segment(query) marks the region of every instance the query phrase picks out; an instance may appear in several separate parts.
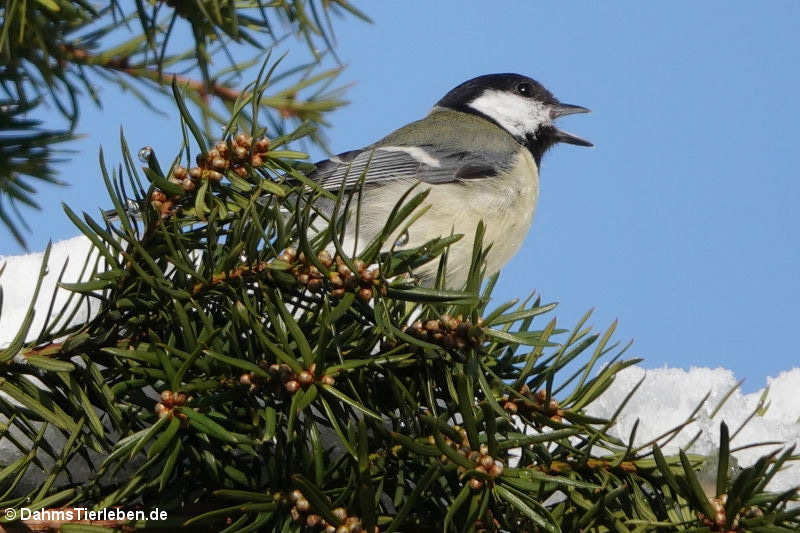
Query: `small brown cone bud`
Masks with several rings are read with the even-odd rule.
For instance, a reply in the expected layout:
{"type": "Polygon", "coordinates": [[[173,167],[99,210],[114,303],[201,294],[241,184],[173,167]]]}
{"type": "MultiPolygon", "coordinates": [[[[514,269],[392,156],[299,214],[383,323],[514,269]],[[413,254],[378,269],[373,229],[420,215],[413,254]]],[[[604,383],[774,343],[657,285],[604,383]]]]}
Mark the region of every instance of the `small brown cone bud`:
{"type": "Polygon", "coordinates": [[[217,170],[224,170],[228,164],[227,160],[221,157],[215,157],[212,162],[212,166],[217,170]]]}
{"type": "Polygon", "coordinates": [[[290,509],[290,515],[292,519],[296,522],[300,521],[302,518],[302,516],[296,506],[290,509]]]}
{"type": "Polygon", "coordinates": [[[332,513],[339,521],[344,522],[347,518],[348,514],[345,508],[343,507],[338,507],[334,509],[333,508],[332,513]]]}
{"type": "Polygon", "coordinates": [[[298,389],[299,391],[300,386],[299,382],[295,380],[288,380],[284,385],[285,388],[289,393],[293,394],[297,392],[298,389]]]}
{"type": "Polygon", "coordinates": [[[263,164],[263,160],[261,156],[257,154],[255,154],[251,157],[250,162],[251,166],[255,167],[259,167],[263,164]]]}
{"type": "Polygon", "coordinates": [[[235,136],[234,142],[241,147],[249,148],[251,144],[252,140],[248,134],[244,133],[240,133],[235,136]]]}
{"type": "Polygon", "coordinates": [[[210,170],[206,172],[206,175],[208,179],[214,181],[218,181],[222,180],[223,176],[224,175],[219,172],[214,170],[210,170]]]}
{"type": "Polygon", "coordinates": [[[348,528],[348,533],[360,533],[362,530],[361,524],[362,525],[360,518],[353,516],[349,516],[346,520],[344,525],[348,528]]]}
{"type": "Polygon", "coordinates": [[[503,405],[504,409],[510,413],[514,414],[518,412],[518,407],[516,403],[512,401],[508,401],[503,405]]]}
{"type": "Polygon", "coordinates": [[[438,332],[440,329],[440,325],[438,320],[429,320],[425,323],[424,327],[427,331],[432,332],[438,332]]]}
{"type": "Polygon", "coordinates": [[[206,154],[205,159],[207,161],[212,161],[220,156],[220,154],[216,149],[212,149],[206,154]]]}
{"type": "Polygon", "coordinates": [[[322,290],[323,286],[323,282],[322,280],[317,278],[314,278],[309,280],[307,287],[311,292],[318,292],[322,290]]]}
{"type": "Polygon", "coordinates": [[[309,514],[306,518],[306,523],[308,527],[310,527],[314,528],[320,525],[322,520],[320,516],[315,514],[309,514]]]}
{"type": "Polygon", "coordinates": [[[298,380],[300,384],[304,387],[306,387],[312,384],[314,380],[313,376],[309,371],[303,370],[298,376],[298,380]]]}
{"type": "Polygon", "coordinates": [[[480,458],[480,465],[487,469],[487,470],[491,468],[494,464],[494,460],[491,456],[487,455],[482,455],[480,458]]]}
{"type": "Polygon", "coordinates": [[[240,374],[239,383],[243,385],[251,385],[252,383],[252,377],[253,377],[251,373],[245,373],[241,375],[240,374]]]}
{"type": "Polygon", "coordinates": [[[296,503],[299,500],[304,497],[302,492],[300,490],[296,489],[290,493],[289,498],[292,503],[296,503]]]}
{"type": "Polygon", "coordinates": [[[321,377],[321,382],[326,385],[333,386],[335,382],[335,379],[331,376],[329,375],[325,375],[321,377]]]}
{"type": "Polygon", "coordinates": [[[479,479],[475,478],[471,478],[469,481],[469,485],[472,490],[480,490],[483,486],[483,481],[479,479]]]}
{"type": "Polygon", "coordinates": [[[183,190],[189,192],[193,191],[196,187],[196,186],[195,182],[190,179],[185,179],[181,184],[183,190]]]}
{"type": "Polygon", "coordinates": [[[243,160],[247,157],[248,153],[248,149],[242,146],[237,146],[235,147],[234,148],[233,153],[236,159],[241,160],[243,160]]]}
{"type": "Polygon", "coordinates": [[[233,172],[238,176],[242,178],[246,177],[248,173],[246,168],[239,166],[237,166],[233,168],[233,172]]]}
{"type": "Polygon", "coordinates": [[[173,402],[173,395],[172,391],[168,390],[165,390],[161,392],[160,397],[162,401],[165,405],[171,405],[173,402]]]}
{"type": "Polygon", "coordinates": [[[307,513],[310,509],[310,504],[307,499],[303,498],[301,498],[297,500],[296,505],[297,509],[303,513],[307,513]]]}
{"type": "Polygon", "coordinates": [[[373,295],[373,293],[372,289],[368,288],[363,288],[358,291],[358,296],[362,301],[367,302],[372,299],[373,295]]]}
{"type": "Polygon", "coordinates": [[[366,268],[366,265],[364,261],[360,259],[355,259],[353,262],[353,266],[355,267],[356,271],[360,273],[361,272],[366,268]]]}
{"type": "Polygon", "coordinates": [[[488,475],[493,478],[499,477],[503,472],[504,468],[502,464],[503,463],[496,463],[490,467],[488,471],[488,475]]]}
{"type": "Polygon", "coordinates": [[[339,298],[343,297],[345,293],[345,289],[343,288],[337,288],[331,291],[331,296],[335,298],[339,298]]]}
{"type": "Polygon", "coordinates": [[[268,150],[270,145],[270,140],[265,137],[262,137],[256,141],[254,147],[256,151],[260,152],[264,152],[268,150]]]}
{"type": "Polygon", "coordinates": [[[488,455],[489,451],[488,446],[485,444],[481,444],[479,448],[479,452],[483,455],[488,455]]]}
{"type": "Polygon", "coordinates": [[[187,178],[188,176],[188,172],[186,168],[179,165],[178,165],[173,168],[173,175],[179,180],[183,180],[187,178]]]}
{"type": "Polygon", "coordinates": [[[162,216],[165,216],[171,214],[174,208],[174,203],[172,200],[168,200],[164,202],[163,201],[161,208],[161,212],[162,216]]]}
{"type": "Polygon", "coordinates": [[[320,263],[328,269],[332,264],[332,260],[331,256],[329,252],[325,250],[321,250],[317,255],[317,257],[320,263]]]}
{"type": "Polygon", "coordinates": [[[154,410],[156,415],[160,418],[163,418],[169,415],[169,408],[166,407],[163,403],[159,402],[155,406],[154,410]]]}
{"type": "Polygon", "coordinates": [[[192,167],[189,171],[189,177],[194,180],[198,180],[201,179],[202,175],[202,169],[198,167],[192,167]]]}

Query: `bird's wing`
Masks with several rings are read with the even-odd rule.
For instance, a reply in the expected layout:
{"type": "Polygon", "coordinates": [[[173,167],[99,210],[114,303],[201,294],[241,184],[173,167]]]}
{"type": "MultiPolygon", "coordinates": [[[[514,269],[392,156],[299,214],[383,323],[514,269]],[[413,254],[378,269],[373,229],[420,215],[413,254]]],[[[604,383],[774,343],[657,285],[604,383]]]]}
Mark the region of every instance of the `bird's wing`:
{"type": "Polygon", "coordinates": [[[343,153],[324,161],[317,163],[317,169],[308,176],[324,189],[331,191],[339,191],[343,186],[347,192],[359,187],[362,180],[365,187],[377,185],[385,181],[400,179],[414,179],[431,184],[448,183],[476,179],[489,178],[507,169],[509,162],[498,154],[483,153],[479,155],[473,152],[442,149],[426,145],[418,146],[375,146],[343,153]]]}

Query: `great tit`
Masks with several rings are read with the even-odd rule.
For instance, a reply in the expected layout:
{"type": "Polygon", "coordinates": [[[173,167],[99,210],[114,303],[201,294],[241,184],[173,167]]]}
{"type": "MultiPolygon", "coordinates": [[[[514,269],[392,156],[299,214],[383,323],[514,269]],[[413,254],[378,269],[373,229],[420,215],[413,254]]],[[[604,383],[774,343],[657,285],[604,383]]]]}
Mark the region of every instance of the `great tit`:
{"type": "MultiPolygon", "coordinates": [[[[350,206],[361,205],[357,217],[352,206],[345,233],[344,249],[348,254],[361,249],[381,231],[401,197],[415,184],[430,189],[427,199],[417,210],[427,209],[403,235],[395,234],[388,239],[387,246],[417,247],[434,238],[461,232],[463,238],[450,246],[445,280],[449,287],[460,287],[465,282],[471,260],[474,237],[479,220],[485,223],[484,246],[492,244],[487,259],[487,273],[493,273],[502,268],[519,249],[531,225],[539,193],[539,167],[543,154],[557,142],[592,147],[590,142],[554,127],[553,121],[565,115],[589,112],[585,107],[561,103],[537,81],[519,74],[504,73],[479,76],[460,84],[445,95],[424,118],[406,125],[366,148],[346,152],[318,163],[309,177],[324,189],[337,194],[343,186],[346,193],[361,194],[360,203],[353,197],[350,206]]],[[[412,274],[423,284],[430,285],[436,274],[439,262],[431,261],[412,274]]]]}

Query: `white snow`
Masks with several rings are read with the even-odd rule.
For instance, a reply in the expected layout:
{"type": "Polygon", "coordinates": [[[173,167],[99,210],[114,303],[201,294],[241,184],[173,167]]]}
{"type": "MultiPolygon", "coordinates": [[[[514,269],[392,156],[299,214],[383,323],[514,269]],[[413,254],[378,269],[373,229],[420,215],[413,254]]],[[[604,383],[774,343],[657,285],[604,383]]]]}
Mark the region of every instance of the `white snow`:
{"type": "MultiPolygon", "coordinates": [[[[587,407],[587,414],[606,418],[611,416],[622,400],[644,375],[645,381],[622,412],[611,432],[626,442],[635,422],[639,418],[636,443],[644,443],[685,421],[707,392],[711,393],[696,415],[697,420],[686,428],[664,448],[665,453],[671,454],[684,447],[700,429],[702,434],[687,451],[711,456],[718,445],[720,422],[724,420],[733,435],[758,406],[764,388],[748,395],[735,389],[712,419],[711,413],[738,381],[730,370],[722,368],[673,368],[645,369],[635,365],[617,374],[614,384],[598,399],[587,407]]],[[[767,379],[766,411],[753,417],[733,439],[731,445],[733,449],[753,443],[771,441],[800,445],[800,368],[794,368],[767,379]]],[[[10,343],[24,317],[33,292],[43,253],[22,256],[0,257],[0,265],[7,263],[0,281],[5,296],[0,317],[0,348],[10,343]]],[[[84,260],[90,249],[90,242],[81,236],[54,244],[51,254],[49,273],[42,288],[29,338],[36,336],[41,326],[62,264],[67,257],[71,259],[64,278],[66,282],[76,282],[84,260]]],[[[777,475],[769,485],[770,490],[779,491],[800,485],[800,462],[794,462],[777,475]]],[[[741,467],[749,466],[761,455],[779,447],[772,446],[749,448],[735,453],[741,467]]],[[[6,463],[20,452],[4,439],[0,444],[0,462],[6,463]]],[[[67,296],[67,292],[59,289],[56,304],[56,310],[67,296]]],[[[75,320],[85,320],[85,313],[75,320]]]]}
{"type": "MultiPolygon", "coordinates": [[[[720,422],[726,422],[732,436],[758,406],[764,389],[748,394],[742,394],[739,389],[735,389],[712,419],[711,415],[719,403],[738,381],[729,369],[692,367],[688,370],[676,368],[645,369],[635,365],[618,373],[614,383],[602,396],[587,408],[587,414],[602,417],[610,417],[630,390],[644,376],[645,380],[621,413],[611,433],[627,442],[634,423],[640,419],[634,444],[645,443],[685,421],[707,393],[711,393],[696,415],[697,420],[686,427],[663,449],[666,454],[673,454],[686,446],[700,429],[703,433],[686,452],[712,456],[718,447],[720,422]]],[[[800,368],[794,368],[767,379],[766,411],[762,415],[756,414],[731,441],[731,449],[767,441],[779,441],[800,448],[800,381],[800,368]]],[[[781,491],[800,485],[800,462],[790,462],[788,467],[778,473],[768,486],[770,490],[781,491]]],[[[760,456],[781,447],[775,445],[744,449],[733,454],[741,467],[751,466],[760,456]]]]}
{"type": "MultiPolygon", "coordinates": [[[[3,293],[3,303],[0,312],[0,348],[8,345],[14,338],[25,318],[42,263],[44,251],[26,255],[10,256],[0,255],[0,270],[5,263],[5,268],[0,278],[0,287],[3,293]]],[[[77,282],[87,256],[92,248],[91,242],[85,237],[81,236],[53,243],[48,264],[48,273],[43,281],[35,309],[35,315],[27,339],[35,339],[42,328],[53,293],[64,262],[70,259],[61,282],[68,283],[77,282]]],[[[57,289],[54,313],[61,309],[70,294],[67,290],[57,289]]],[[[84,305],[71,322],[73,323],[85,322],[89,312],[84,305]]],[[[96,308],[96,300],[90,299],[93,312],[96,308]]],[[[97,254],[93,253],[92,262],[97,254]]],[[[84,281],[88,275],[83,275],[84,281]]]]}

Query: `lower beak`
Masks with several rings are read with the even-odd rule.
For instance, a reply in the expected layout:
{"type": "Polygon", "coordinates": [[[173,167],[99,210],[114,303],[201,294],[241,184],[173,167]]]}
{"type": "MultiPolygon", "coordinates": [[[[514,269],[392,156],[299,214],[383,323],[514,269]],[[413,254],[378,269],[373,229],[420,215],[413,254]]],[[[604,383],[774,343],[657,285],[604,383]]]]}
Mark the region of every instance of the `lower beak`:
{"type": "Polygon", "coordinates": [[[580,146],[591,147],[595,146],[590,142],[584,139],[559,129],[555,127],[555,133],[554,137],[557,143],[558,142],[566,143],[580,146]]]}
{"type": "MultiPolygon", "coordinates": [[[[552,107],[551,114],[553,120],[564,116],[581,113],[589,113],[590,110],[582,106],[560,103],[559,103],[552,107]]],[[[591,142],[557,128],[555,128],[555,138],[556,142],[561,142],[581,146],[591,147],[594,146],[591,142]]]]}

